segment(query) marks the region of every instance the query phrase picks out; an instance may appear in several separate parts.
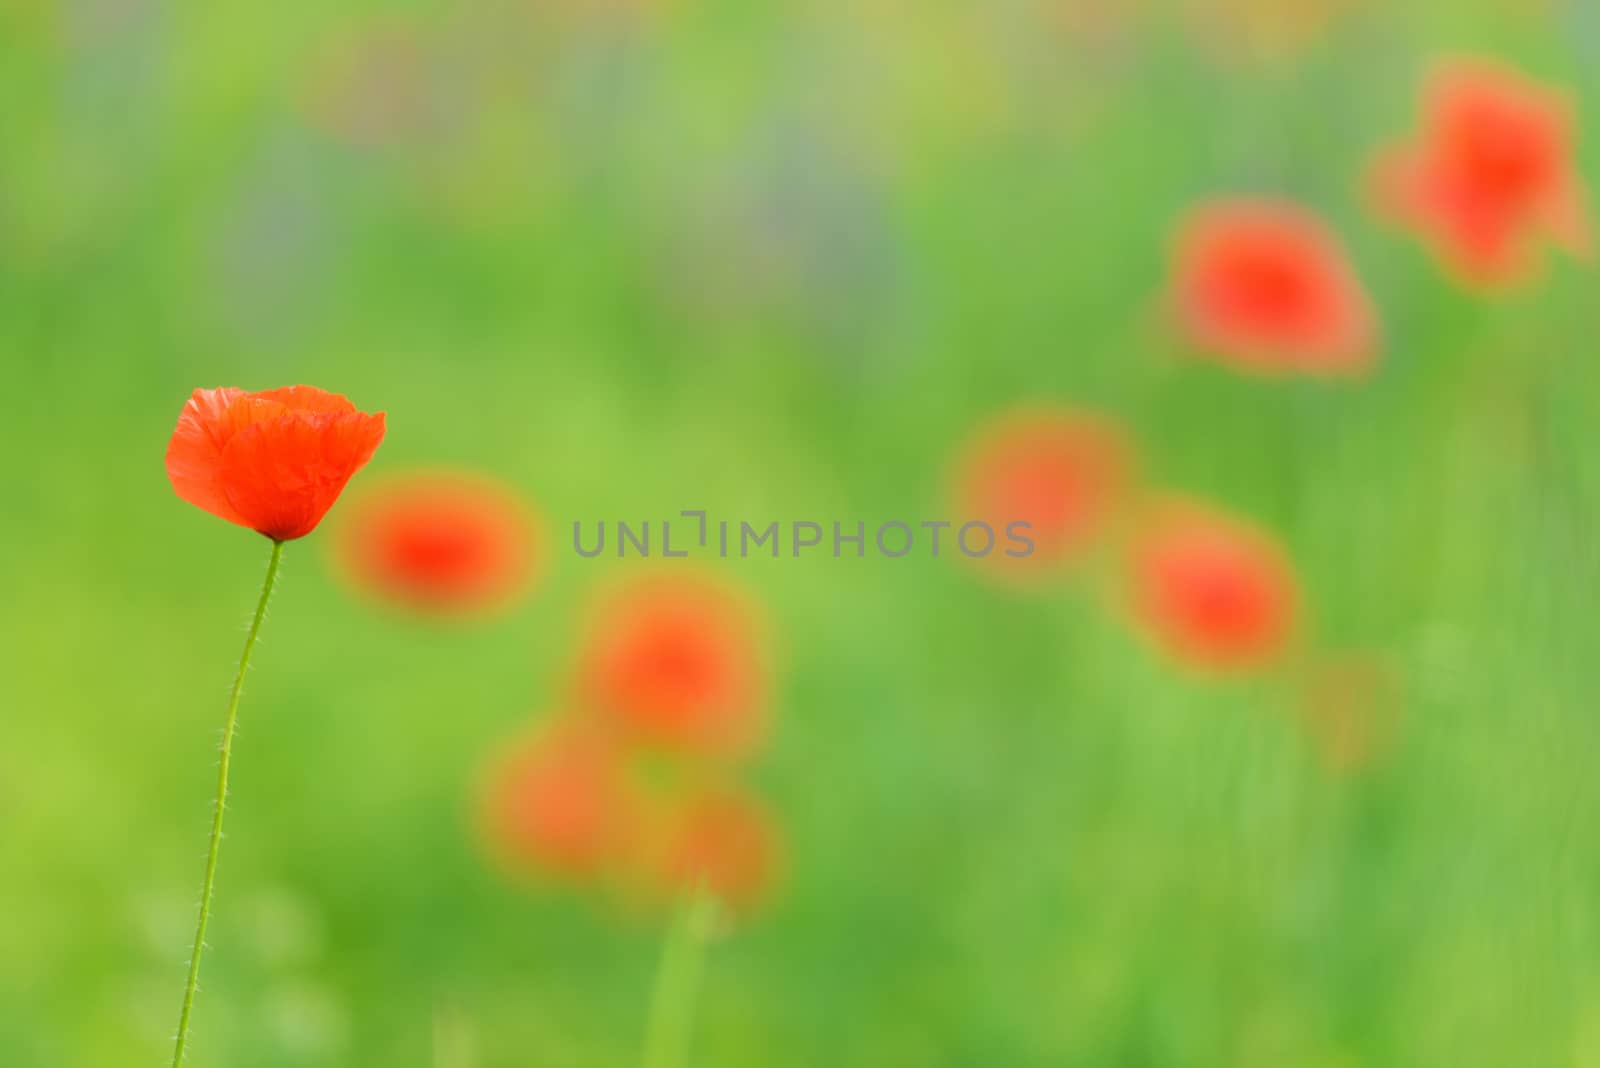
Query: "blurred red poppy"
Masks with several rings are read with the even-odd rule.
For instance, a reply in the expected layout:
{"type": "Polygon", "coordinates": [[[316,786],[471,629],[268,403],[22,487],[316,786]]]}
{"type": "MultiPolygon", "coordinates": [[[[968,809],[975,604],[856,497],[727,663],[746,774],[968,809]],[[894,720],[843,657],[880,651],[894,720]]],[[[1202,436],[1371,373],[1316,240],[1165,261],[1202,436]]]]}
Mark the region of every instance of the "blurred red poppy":
{"type": "Polygon", "coordinates": [[[568,720],[512,750],[490,774],[483,816],[489,848],[511,868],[537,871],[581,881],[622,867],[638,841],[642,808],[629,782],[620,751],[613,741],[590,725],[568,720]]]}
{"type": "Polygon", "coordinates": [[[1132,542],[1128,558],[1132,605],[1138,624],[1173,658],[1195,667],[1221,672],[1242,671],[1266,666],[1284,650],[1295,626],[1298,598],[1296,579],[1284,553],[1272,539],[1251,525],[1202,504],[1171,499],[1156,506],[1132,542]]]}
{"type": "Polygon", "coordinates": [[[1026,536],[1033,545],[1031,554],[1014,558],[998,548],[985,558],[1013,572],[1033,572],[1068,561],[1082,553],[1105,529],[1129,487],[1133,465],[1133,449],[1117,425],[1096,415],[1066,408],[1037,407],[1013,412],[986,425],[963,449],[954,478],[956,522],[982,521],[995,530],[999,545],[1012,545],[1006,534],[1013,523],[1027,523],[1026,536]]]}
{"type": "Polygon", "coordinates": [[[1429,243],[1448,266],[1469,283],[1489,287],[1514,284],[1538,268],[1538,244],[1547,237],[1577,255],[1587,256],[1591,248],[1591,228],[1584,187],[1575,162],[1576,126],[1569,97],[1497,64],[1478,60],[1456,60],[1439,64],[1428,79],[1421,108],[1421,128],[1413,141],[1380,150],[1371,172],[1372,193],[1379,210],[1429,243]]]}
{"type": "Polygon", "coordinates": [[[347,398],[306,385],[251,393],[235,388],[196,390],[183,409],[166,453],[166,469],[177,496],[208,512],[281,542],[302,537],[314,530],[354,474],[368,462],[385,436],[385,415],[359,412],[347,398]]]}
{"type": "Polygon", "coordinates": [[[1290,202],[1268,198],[1215,200],[1192,211],[1179,227],[1172,252],[1173,303],[1181,327],[1190,342],[1207,355],[1241,369],[1255,372],[1354,373],[1367,369],[1375,353],[1377,329],[1373,307],[1336,235],[1314,214],[1290,202]]]}
{"type": "Polygon", "coordinates": [[[690,797],[666,816],[656,873],[662,890],[674,895],[699,886],[737,913],[749,912],[773,892],[781,868],[781,847],[768,813],[746,795],[729,790],[707,790],[690,797]]]}
{"type": "Polygon", "coordinates": [[[532,516],[510,488],[482,476],[428,471],[386,481],[352,501],[339,530],[338,551],[345,570],[363,590],[391,603],[422,613],[449,615],[473,614],[501,607],[526,588],[533,570],[535,539],[532,516]]]}
{"type": "Polygon", "coordinates": [[[765,682],[757,620],[750,606],[730,591],[705,579],[663,576],[635,582],[602,604],[580,656],[578,687],[580,701],[646,744],[704,755],[731,755],[744,751],[757,739],[762,725],[761,704],[765,682]]]}

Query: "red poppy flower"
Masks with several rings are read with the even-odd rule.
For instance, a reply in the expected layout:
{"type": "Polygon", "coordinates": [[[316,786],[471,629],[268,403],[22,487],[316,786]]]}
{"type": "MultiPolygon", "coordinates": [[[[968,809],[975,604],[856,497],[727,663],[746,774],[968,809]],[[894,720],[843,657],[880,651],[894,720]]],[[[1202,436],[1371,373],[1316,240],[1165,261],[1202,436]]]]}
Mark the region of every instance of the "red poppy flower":
{"type": "Polygon", "coordinates": [[[1272,539],[1250,525],[1202,505],[1171,500],[1158,506],[1132,543],[1129,558],[1132,605],[1139,624],[1173,657],[1192,666],[1219,671],[1248,670],[1266,665],[1285,648],[1295,623],[1298,598],[1295,578],[1286,557],[1272,539]]]}
{"type": "Polygon", "coordinates": [[[1577,255],[1587,256],[1592,242],[1583,184],[1574,163],[1576,131],[1569,98],[1494,63],[1459,59],[1439,65],[1429,79],[1424,94],[1420,131],[1413,142],[1390,147],[1379,152],[1370,177],[1378,209],[1428,242],[1449,267],[1470,283],[1487,286],[1511,284],[1527,276],[1538,265],[1537,244],[1547,236],[1577,255]]]}
{"type": "Polygon", "coordinates": [[[764,683],[760,647],[755,634],[758,622],[747,605],[732,593],[703,579],[659,578],[631,585],[601,607],[580,658],[578,689],[583,704],[610,718],[642,742],[666,748],[724,755],[744,750],[756,740],[761,728],[760,705],[764,683]]]}
{"type": "Polygon", "coordinates": [[[385,414],[363,414],[342,396],[303,385],[253,393],[233,388],[196,390],[183,409],[166,454],[167,473],[179,497],[215,515],[281,542],[302,537],[313,531],[355,473],[367,463],[385,436],[385,414]]]}
{"type": "Polygon", "coordinates": [[[999,545],[1012,545],[1006,534],[1013,523],[1027,523],[1026,536],[1034,544],[1030,555],[1013,558],[998,548],[984,559],[1031,572],[1067,561],[1082,552],[1104,529],[1128,488],[1133,464],[1130,447],[1119,428],[1098,416],[1069,409],[1041,408],[1013,412],[984,428],[965,448],[955,476],[955,509],[961,523],[978,520],[994,529],[999,545]]]}
{"type": "Polygon", "coordinates": [[[1190,342],[1210,356],[1245,370],[1264,372],[1347,373],[1363,371],[1371,362],[1378,333],[1372,305],[1335,234],[1312,213],[1290,202],[1264,198],[1213,201],[1193,211],[1178,229],[1173,252],[1173,301],[1180,325],[1190,342]]]}
{"type": "Polygon", "coordinates": [[[781,847],[766,811],[749,798],[733,791],[707,791],[692,797],[667,817],[656,874],[664,891],[674,894],[699,886],[736,912],[749,912],[771,892],[777,881],[781,864],[781,847]]]}
{"type": "Polygon", "coordinates": [[[531,516],[510,489],[483,477],[444,473],[420,473],[393,479],[362,495],[348,507],[339,534],[339,554],[347,572],[361,588],[385,600],[416,611],[435,614],[466,614],[493,609],[507,602],[526,587],[532,568],[535,541],[531,516]]]}
{"type": "Polygon", "coordinates": [[[492,773],[485,798],[484,825],[491,850],[512,868],[537,870],[574,879],[586,879],[623,864],[636,839],[641,814],[639,802],[627,780],[620,753],[611,740],[587,725],[567,721],[513,751],[492,773]]]}

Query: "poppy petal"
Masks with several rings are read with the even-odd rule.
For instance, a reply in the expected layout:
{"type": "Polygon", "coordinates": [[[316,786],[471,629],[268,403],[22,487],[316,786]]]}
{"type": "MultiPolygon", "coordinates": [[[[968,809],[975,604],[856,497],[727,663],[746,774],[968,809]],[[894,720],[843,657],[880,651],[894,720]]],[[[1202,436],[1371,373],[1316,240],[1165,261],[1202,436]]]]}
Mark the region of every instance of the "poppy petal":
{"type": "Polygon", "coordinates": [[[256,398],[277,402],[289,410],[313,413],[344,414],[357,411],[354,404],[342,395],[303,385],[296,385],[259,392],[251,395],[256,398]]]}
{"type": "Polygon", "coordinates": [[[314,530],[351,477],[371,458],[384,436],[384,414],[368,415],[358,412],[337,415],[313,414],[301,411],[267,422],[256,423],[235,434],[222,453],[222,486],[229,504],[251,529],[279,541],[302,537],[314,530]]]}
{"type": "Polygon", "coordinates": [[[235,431],[227,413],[235,403],[246,395],[243,390],[231,387],[195,390],[183,408],[165,456],[166,469],[174,489],[179,498],[227,521],[242,524],[242,519],[228,500],[221,484],[222,451],[235,431]]]}

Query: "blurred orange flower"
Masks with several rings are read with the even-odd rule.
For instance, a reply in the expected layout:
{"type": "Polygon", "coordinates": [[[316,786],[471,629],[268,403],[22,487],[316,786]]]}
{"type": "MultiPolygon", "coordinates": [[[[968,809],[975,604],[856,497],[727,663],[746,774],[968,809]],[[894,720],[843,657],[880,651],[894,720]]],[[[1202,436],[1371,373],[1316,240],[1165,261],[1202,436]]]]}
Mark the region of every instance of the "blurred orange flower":
{"type": "Polygon", "coordinates": [[[1240,369],[1257,372],[1350,373],[1365,371],[1374,356],[1377,337],[1376,314],[1336,235],[1314,214],[1290,202],[1267,197],[1214,200],[1193,210],[1178,228],[1172,254],[1173,304],[1182,332],[1204,353],[1240,369]]]}
{"type": "Polygon", "coordinates": [[[1372,190],[1378,209],[1428,242],[1449,267],[1469,283],[1489,287],[1512,284],[1528,276],[1538,266],[1537,245],[1546,237],[1580,257],[1591,253],[1592,237],[1585,189],[1575,163],[1576,126],[1569,97],[1493,62],[1455,59],[1438,65],[1429,77],[1423,96],[1420,130],[1414,141],[1381,149],[1370,173],[1372,190]]]}
{"type": "Polygon", "coordinates": [[[483,476],[442,472],[413,473],[384,483],[354,500],[339,531],[338,550],[343,567],[362,589],[392,603],[423,613],[461,615],[491,610],[508,602],[526,588],[533,569],[535,538],[532,517],[511,489],[483,476]]]}
{"type": "Polygon", "coordinates": [[[621,867],[635,845],[641,824],[641,805],[628,780],[621,752],[611,739],[587,724],[567,720],[513,749],[491,773],[484,799],[483,824],[490,850],[512,868],[537,871],[581,881],[621,867]]]}
{"type": "Polygon", "coordinates": [[[1294,629],[1298,604],[1297,584],[1289,561],[1274,540],[1253,526],[1200,503],[1174,499],[1159,503],[1132,541],[1128,562],[1132,605],[1138,624],[1173,658],[1195,667],[1224,673],[1264,667],[1283,651],[1294,629]]]}
{"type": "Polygon", "coordinates": [[[954,478],[957,522],[982,521],[1003,537],[1011,523],[1027,522],[1034,547],[1030,556],[1013,558],[997,552],[984,559],[1016,571],[1035,571],[1067,561],[1083,552],[1104,530],[1127,490],[1132,476],[1133,449],[1119,427],[1098,415],[1066,408],[1037,407],[1012,412],[986,425],[964,446],[954,478]]]}
{"type": "Polygon", "coordinates": [[[166,469],[177,496],[207,512],[281,542],[302,537],[314,530],[354,474],[368,462],[385,436],[385,415],[359,412],[347,398],[305,385],[251,393],[232,387],[196,390],[184,407],[166,453],[166,469]]]}
{"type": "Polygon", "coordinates": [[[602,605],[580,656],[578,687],[581,703],[617,723],[641,743],[706,755],[728,755],[744,751],[757,739],[762,725],[761,704],[765,683],[757,620],[750,606],[732,592],[706,579],[664,576],[634,582],[602,605]]]}
{"type": "Polygon", "coordinates": [[[736,912],[749,912],[771,893],[780,875],[782,850],[768,813],[746,795],[729,790],[707,790],[689,797],[666,817],[658,861],[654,870],[661,890],[673,895],[700,885],[736,912]]]}

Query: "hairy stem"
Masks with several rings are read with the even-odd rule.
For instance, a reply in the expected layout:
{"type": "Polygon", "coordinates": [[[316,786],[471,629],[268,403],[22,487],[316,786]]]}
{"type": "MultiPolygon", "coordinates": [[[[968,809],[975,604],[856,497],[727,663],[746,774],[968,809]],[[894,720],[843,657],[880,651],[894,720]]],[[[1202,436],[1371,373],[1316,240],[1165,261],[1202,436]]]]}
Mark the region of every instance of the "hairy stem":
{"type": "Polygon", "coordinates": [[[705,949],[717,920],[718,904],[710,892],[695,886],[680,905],[668,933],[652,994],[644,1055],[644,1068],[682,1068],[686,1063],[692,1027],[694,1005],[704,967],[705,949]]]}
{"type": "Polygon", "coordinates": [[[231,689],[221,744],[216,798],[202,889],[198,921],[182,1004],[172,1064],[174,1068],[180,1068],[185,1054],[214,886],[222,831],[233,743],[240,697],[249,662],[262,625],[281,562],[283,542],[274,541],[262,590],[245,641],[237,673],[231,689]]]}

